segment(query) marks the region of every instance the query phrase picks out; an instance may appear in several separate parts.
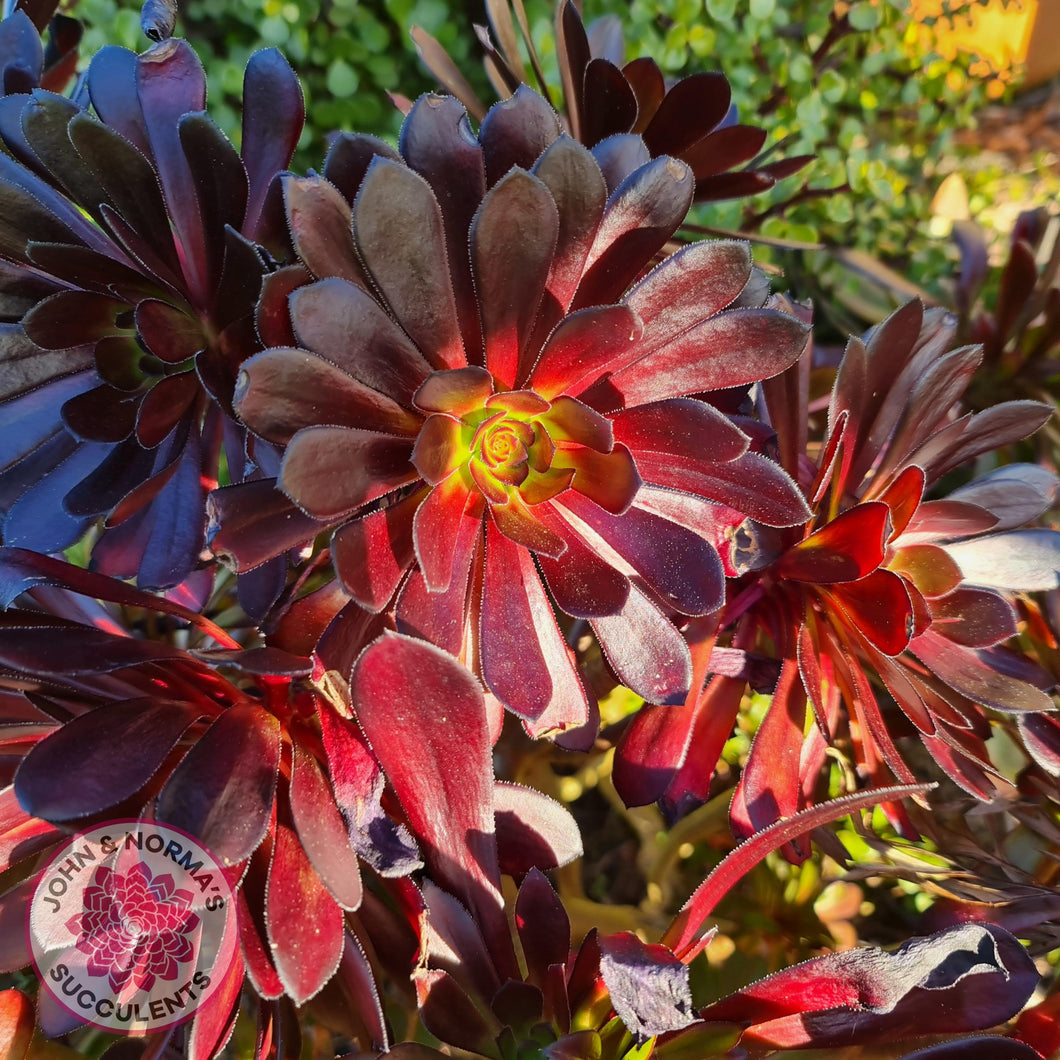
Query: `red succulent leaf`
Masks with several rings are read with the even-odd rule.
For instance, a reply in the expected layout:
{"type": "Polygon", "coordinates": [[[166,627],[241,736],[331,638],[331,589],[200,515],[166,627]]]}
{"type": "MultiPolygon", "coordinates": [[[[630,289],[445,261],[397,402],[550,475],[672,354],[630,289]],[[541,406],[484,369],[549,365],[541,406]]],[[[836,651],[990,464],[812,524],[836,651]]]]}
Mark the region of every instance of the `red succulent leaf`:
{"type": "Polygon", "coordinates": [[[684,699],[689,690],[692,676],[692,665],[689,649],[683,637],[644,592],[633,584],[625,602],[617,613],[590,618],[590,622],[606,658],[623,684],[650,703],[675,703],[684,699]]]}
{"type": "Polygon", "coordinates": [[[425,642],[395,634],[385,634],[361,653],[351,677],[351,698],[369,743],[399,798],[415,833],[420,839],[434,877],[464,900],[477,919],[500,969],[506,973],[513,964],[501,897],[493,807],[491,748],[481,687],[452,657],[425,642]]]}
{"type": "Polygon", "coordinates": [[[774,568],[782,578],[818,584],[853,582],[874,572],[883,562],[886,544],[891,532],[890,508],[881,502],[868,502],[849,509],[788,550],[774,568]]]}
{"type": "Polygon", "coordinates": [[[535,870],[549,870],[562,866],[582,855],[582,843],[577,823],[565,807],[534,789],[515,784],[498,782],[494,789],[495,824],[501,872],[518,877],[535,870]]]}
{"type": "MultiPolygon", "coordinates": [[[[807,700],[796,659],[785,659],[772,702],[756,733],[750,754],[733,799],[731,818],[737,838],[747,839],[775,821],[793,816],[800,808],[801,757],[803,753],[807,700]]],[[[809,857],[808,844],[793,841],[787,852],[790,861],[798,863],[809,857]]]]}
{"type": "Polygon", "coordinates": [[[1003,711],[1019,712],[1052,710],[1054,705],[1049,695],[1029,682],[1007,674],[1000,666],[991,665],[992,659],[982,651],[965,647],[929,629],[911,643],[910,650],[934,673],[948,685],[975,702],[1003,711]]]}
{"type": "Polygon", "coordinates": [[[328,773],[336,803],[345,819],[350,843],[355,851],[383,876],[399,878],[421,867],[415,843],[404,826],[395,824],[385,813],[381,804],[385,782],[382,772],[355,723],[322,706],[319,712],[324,746],[328,761],[328,773]]]}
{"type": "Polygon", "coordinates": [[[265,915],[271,954],[286,992],[299,1006],[315,995],[335,973],[342,955],[344,926],[342,911],[315,873],[295,831],[278,822],[267,884],[265,915]]]}
{"type": "Polygon", "coordinates": [[[558,321],[559,315],[569,310],[604,213],[608,195],[604,177],[595,158],[569,137],[561,136],[541,156],[531,170],[548,188],[556,204],[559,216],[559,235],[546,286],[548,297],[543,301],[540,324],[546,335],[558,321]]]}
{"type": "Polygon", "coordinates": [[[705,945],[702,930],[706,919],[735,884],[768,854],[816,828],[854,812],[881,802],[924,793],[935,785],[923,784],[886,788],[845,796],[805,810],[760,830],[727,855],[711,872],[685,903],[663,936],[662,942],[682,959],[689,960],[705,945]]]}
{"type": "Polygon", "coordinates": [[[783,970],[700,1011],[701,1018],[743,1022],[747,1027],[744,1039],[778,1048],[823,1047],[879,1042],[921,1035],[928,1026],[935,1034],[987,1029],[1017,1013],[1036,986],[1039,977],[1030,957],[1015,938],[995,926],[966,925],[929,937],[910,940],[892,953],[869,949],[827,955],[783,970]]]}
{"type": "Polygon", "coordinates": [[[687,166],[673,158],[660,158],[637,169],[615,191],[609,200],[586,261],[585,272],[571,307],[575,309],[615,302],[637,276],[644,263],[662,248],[684,218],[691,203],[695,183],[687,166]]]}
{"type": "Polygon", "coordinates": [[[352,212],[348,203],[334,186],[319,177],[296,177],[287,173],[282,179],[282,189],[290,235],[299,259],[315,277],[338,277],[355,284],[368,282],[351,242],[334,238],[334,232],[349,230],[352,212]]]}
{"type": "Polygon", "coordinates": [[[212,1060],[226,1045],[234,1030],[245,973],[245,966],[241,955],[237,954],[224,970],[222,984],[196,1010],[187,1034],[186,1045],[188,1060],[212,1060]]]}
{"type": "Polygon", "coordinates": [[[362,890],[358,861],[349,841],[346,828],[335,802],[335,798],[327,779],[313,756],[297,745],[294,749],[289,795],[292,817],[299,840],[313,868],[339,905],[345,909],[355,910],[361,904],[362,890]]]}
{"type": "Polygon", "coordinates": [[[581,398],[604,412],[687,394],[728,388],[774,376],[791,365],[802,352],[806,341],[807,327],[795,318],[771,309],[745,309],[739,308],[712,315],[676,334],[628,367],[618,370],[604,382],[588,389],[581,398]]]}
{"type": "Polygon", "coordinates": [[[318,355],[303,350],[279,348],[265,351],[242,362],[233,397],[233,406],[238,416],[255,425],[255,433],[278,444],[285,444],[302,428],[321,423],[337,426],[360,427],[395,434],[415,435],[421,424],[420,418],[400,406],[391,398],[359,381],[318,355]]]}
{"type": "Polygon", "coordinates": [[[223,865],[232,865],[247,858],[263,840],[274,808],[281,744],[281,728],[277,719],[253,702],[228,707],[216,720],[172,772],[157,799],[155,812],[158,820],[175,825],[199,839],[223,865]]]}
{"type": "Polygon", "coordinates": [[[412,447],[408,440],[380,435],[365,430],[340,427],[314,426],[300,431],[287,447],[278,484],[307,514],[319,520],[337,519],[401,486],[413,483],[419,477],[411,461],[412,447]]]}
{"type": "Polygon", "coordinates": [[[485,1016],[450,974],[442,970],[423,970],[415,973],[414,979],[421,1018],[426,1028],[442,1041],[479,1055],[493,1056],[495,1050],[494,1041],[502,1028],[492,1012],[485,1016]]]}
{"type": "Polygon", "coordinates": [[[878,570],[858,581],[839,583],[831,588],[830,597],[858,633],[886,655],[895,656],[909,646],[913,630],[913,612],[910,594],[903,579],[889,570],[878,570]]]}

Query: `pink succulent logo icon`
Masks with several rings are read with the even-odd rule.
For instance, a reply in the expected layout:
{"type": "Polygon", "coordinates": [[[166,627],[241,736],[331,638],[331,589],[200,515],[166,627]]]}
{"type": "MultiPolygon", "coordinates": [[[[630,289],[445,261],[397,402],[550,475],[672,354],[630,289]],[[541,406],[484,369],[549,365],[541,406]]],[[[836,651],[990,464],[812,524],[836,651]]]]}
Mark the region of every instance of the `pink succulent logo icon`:
{"type": "Polygon", "coordinates": [[[200,919],[192,910],[193,892],[177,887],[170,874],[152,875],[149,865],[139,861],[126,872],[115,871],[105,866],[98,867],[83,894],[83,910],[69,919],[66,926],[76,936],[75,947],[89,958],[85,968],[90,975],[107,978],[113,990],[120,995],[126,986],[136,990],[150,991],[157,980],[172,981],[177,979],[182,966],[195,957],[192,935],[199,929],[200,919]]]}

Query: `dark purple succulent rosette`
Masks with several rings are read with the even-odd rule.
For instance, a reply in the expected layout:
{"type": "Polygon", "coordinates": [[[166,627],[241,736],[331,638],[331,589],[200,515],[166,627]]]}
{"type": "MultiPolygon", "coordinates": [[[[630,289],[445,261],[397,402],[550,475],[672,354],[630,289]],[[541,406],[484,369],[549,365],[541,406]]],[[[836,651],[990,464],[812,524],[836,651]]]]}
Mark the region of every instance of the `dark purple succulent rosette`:
{"type": "MultiPolygon", "coordinates": [[[[621,20],[607,15],[586,27],[574,2],[557,3],[556,38],[565,131],[593,150],[612,190],[634,169],[656,157],[671,156],[688,164],[695,181],[694,199],[698,202],[747,197],[766,190],[784,177],[794,174],[814,158],[809,154],[766,163],[761,151],[768,135],[763,128],[737,123],[729,82],[721,72],[697,73],[668,84],[658,64],[648,56],[625,62],[621,20]]],[[[476,27],[489,79],[501,97],[517,95],[534,77],[539,87],[545,84],[538,57],[530,46],[531,75],[519,54],[518,35],[507,3],[488,5],[488,16],[497,39],[496,46],[482,27],[476,27]]],[[[442,85],[466,106],[470,114],[481,119],[487,110],[440,42],[417,26],[411,31],[421,58],[442,85]]]]}
{"type": "Polygon", "coordinates": [[[619,680],[653,703],[682,699],[691,682],[690,652],[675,623],[718,610],[725,596],[721,561],[702,532],[703,512],[719,501],[776,527],[804,521],[809,512],[796,486],[777,464],[749,451],[750,439],[698,394],[760,381],[792,364],[805,343],[805,326],[777,310],[739,303],[752,272],[747,245],[721,241],[690,246],[650,268],[690,206],[693,181],[685,164],[663,157],[639,167],[610,193],[593,153],[559,131],[558,117],[539,96],[525,89],[490,110],[476,139],[457,100],[428,96],[417,101],[403,126],[400,156],[363,137],[339,141],[321,178],[287,178],[284,188],[293,242],[307,273],[267,288],[258,314],[277,343],[243,364],[233,405],[251,430],[286,449],[277,482],[291,504],[261,506],[262,484],[215,493],[213,547],[248,568],[305,539],[305,517],[332,528],[331,561],[356,613],[392,610],[398,625],[471,662],[492,694],[537,734],[580,727],[588,717],[588,699],[555,612],[589,622],[619,680]]]}
{"type": "MultiPolygon", "coordinates": [[[[215,995],[196,1013],[191,1033],[197,1039],[221,1036],[203,1056],[224,1044],[245,976],[263,1002],[285,997],[301,1005],[332,983],[354,985],[366,1025],[372,1026],[378,1006],[371,967],[343,914],[362,907],[365,875],[384,888],[421,866],[414,838],[381,805],[386,781],[347,705],[315,684],[312,661],[271,646],[245,650],[202,616],[112,579],[22,549],[0,548],[0,603],[11,605],[0,613],[0,700],[16,738],[6,743],[9,786],[0,795],[3,817],[0,867],[34,869],[26,859],[66,839],[70,831],[129,816],[155,820],[187,832],[214,855],[235,891],[242,954],[215,995]],[[137,638],[123,630],[119,612],[96,599],[169,615],[222,645],[185,650],[163,640],[137,638]]],[[[17,908],[26,885],[0,895],[0,908],[17,908]]],[[[7,916],[4,930],[21,928],[21,917],[7,916]]],[[[4,936],[5,955],[14,944],[4,936]]]]}
{"type": "Polygon", "coordinates": [[[41,90],[2,100],[0,134],[9,153],[0,158],[0,196],[4,217],[0,246],[0,306],[9,323],[0,325],[0,507],[4,542],[53,552],[71,544],[100,516],[106,520],[92,557],[97,568],[156,589],[178,584],[199,559],[205,532],[204,495],[217,478],[222,447],[234,477],[242,477],[245,431],[231,416],[231,398],[239,363],[257,348],[253,308],[272,260],[259,243],[280,253],[284,237],[269,226],[269,188],[288,163],[303,123],[303,102],[296,76],[276,50],[259,52],[247,66],[241,155],[205,114],[206,84],[203,68],[186,42],[173,38],[140,55],[110,46],[95,56],[86,78],[90,108],[41,90]]]}
{"type": "MultiPolygon", "coordinates": [[[[1036,465],[1007,464],[936,500],[927,493],[943,476],[981,455],[1029,436],[1049,417],[1049,407],[1035,402],[1006,402],[980,413],[963,413],[957,404],[982,359],[978,346],[949,350],[955,320],[912,301],[861,340],[851,339],[833,388],[824,438],[808,445],[806,403],[809,358],[762,386],[765,409],[776,429],[779,459],[800,481],[814,515],[802,525],[774,531],[736,513],[718,523],[726,574],[735,579],[723,625],[731,627],[734,648],[775,658],[780,668],[772,703],[759,728],[733,802],[733,822],[744,836],[810,803],[827,748],[846,729],[858,767],[878,785],[915,780],[897,739],[915,733],[948,777],[975,797],[990,801],[1008,786],[986,747],[992,722],[1037,731],[1034,720],[1053,716],[1052,677],[1025,655],[1005,646],[1017,634],[1014,594],[1055,588],[1060,561],[1060,532],[1021,528],[1051,507],[1060,485],[1054,473],[1036,465]]],[[[746,680],[721,674],[712,678],[699,702],[670,712],[647,711],[633,721],[616,755],[615,783],[628,802],[662,800],[675,814],[704,800],[715,763],[736,716],[746,680]]],[[[1033,758],[1056,769],[1031,739],[1026,747],[1033,758]]]]}

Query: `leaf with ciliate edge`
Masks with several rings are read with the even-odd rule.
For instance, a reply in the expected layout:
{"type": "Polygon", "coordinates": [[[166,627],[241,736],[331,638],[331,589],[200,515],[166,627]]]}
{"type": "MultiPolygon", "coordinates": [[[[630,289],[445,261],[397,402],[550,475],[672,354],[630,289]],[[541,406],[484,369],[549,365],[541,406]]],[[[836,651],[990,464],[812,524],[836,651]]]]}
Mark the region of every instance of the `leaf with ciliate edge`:
{"type": "Polygon", "coordinates": [[[518,168],[508,173],[486,196],[470,228],[470,256],[482,323],[486,366],[501,391],[520,387],[529,373],[536,351],[528,346],[556,247],[559,224],[557,208],[546,186],[538,178],[518,168]]]}
{"type": "Polygon", "coordinates": [[[597,162],[589,151],[564,133],[541,156],[531,170],[548,188],[557,207],[559,219],[557,244],[546,286],[548,295],[543,304],[540,326],[547,330],[551,329],[570,305],[582,276],[583,268],[604,213],[608,195],[603,175],[597,162]]]}
{"type": "Polygon", "coordinates": [[[301,344],[326,358],[367,386],[411,409],[414,394],[431,372],[431,366],[409,338],[364,288],[343,278],[331,277],[294,291],[289,298],[292,324],[301,344]]]}
{"type": "Polygon", "coordinates": [[[355,723],[324,706],[320,706],[319,717],[334,799],[345,820],[350,843],[355,851],[384,877],[405,876],[422,866],[415,843],[405,827],[392,821],[381,805],[386,780],[355,723]]]}
{"type": "Polygon", "coordinates": [[[959,564],[965,583],[982,587],[1018,592],[1048,591],[1060,587],[1060,531],[1046,529],[1028,529],[970,539],[944,545],[946,552],[959,564]]]}
{"type": "Polygon", "coordinates": [[[831,954],[792,966],[703,1009],[700,1018],[740,1022],[746,1026],[745,1039],[776,1048],[823,1047],[875,1043],[918,1036],[929,1026],[933,1033],[957,1033],[989,1028],[1016,1014],[1036,987],[1039,975],[1025,949],[1007,932],[991,925],[965,925],[928,937],[911,939],[891,953],[871,948],[831,954]]]}
{"type": "Polygon", "coordinates": [[[640,345],[642,354],[646,354],[674,340],[681,334],[728,307],[744,289],[751,275],[751,256],[749,244],[735,241],[709,240],[690,245],[670,256],[633,287],[622,301],[644,321],[644,335],[640,345]]]}
{"type": "Polygon", "coordinates": [[[243,230],[250,239],[259,239],[258,230],[267,193],[275,175],[287,166],[298,140],[304,121],[305,105],[297,75],[278,49],[270,48],[256,52],[247,63],[243,84],[241,155],[248,175],[249,193],[243,230]]]}
{"type": "Polygon", "coordinates": [[[528,594],[532,587],[525,583],[538,577],[531,564],[528,571],[520,561],[521,546],[512,541],[493,524],[488,523],[486,537],[483,597],[481,607],[480,654],[483,678],[494,695],[520,716],[532,720],[544,712],[553,696],[553,685],[549,667],[536,635],[528,594]]]}
{"type": "Polygon", "coordinates": [[[466,361],[456,315],[456,306],[447,257],[442,216],[438,201],[424,178],[406,166],[390,160],[378,158],[371,163],[357,194],[353,213],[354,236],[361,257],[391,311],[434,369],[459,369],[466,361]]]}
{"type": "Polygon", "coordinates": [[[345,824],[337,807],[328,781],[314,757],[295,745],[289,795],[294,825],[300,842],[314,870],[343,909],[355,910],[359,907],[362,896],[360,873],[356,855],[350,845],[345,824]]]}
{"type": "Polygon", "coordinates": [[[600,970],[609,993],[612,1005],[630,1033],[642,1044],[653,1037],[682,1029],[695,1021],[688,967],[664,946],[645,944],[629,931],[602,937],[599,941],[601,956],[600,970]]]}
{"type": "Polygon", "coordinates": [[[788,368],[804,350],[808,327],[791,316],[769,309],[740,309],[719,313],[680,333],[631,365],[584,393],[583,400],[604,412],[688,394],[723,389],[769,378],[788,368]]]}
{"type": "Polygon", "coordinates": [[[587,308],[565,316],[550,335],[530,376],[530,382],[536,393],[551,400],[563,392],[576,393],[580,384],[589,385],[603,373],[628,363],[638,355],[641,324],[635,313],[623,305],[587,308]]]}
{"type": "Polygon", "coordinates": [[[617,614],[592,618],[590,622],[606,658],[623,684],[649,703],[666,704],[681,702],[687,694],[691,679],[691,657],[685,640],[673,625],[639,588],[633,585],[624,606],[617,614]]]}
{"type": "Polygon", "coordinates": [[[301,349],[270,349],[247,359],[240,367],[233,398],[235,412],[257,434],[280,445],[286,444],[299,429],[320,424],[358,428],[414,436],[420,426],[420,418],[397,404],[392,398],[368,386],[320,356],[301,349]]]}
{"type": "Polygon", "coordinates": [[[347,238],[351,220],[351,207],[334,186],[319,177],[298,177],[286,174],[282,180],[282,189],[291,238],[299,259],[316,278],[338,277],[353,283],[367,282],[351,238],[347,238]]]}
{"type": "Polygon", "coordinates": [[[294,831],[278,822],[267,887],[265,914],[271,953],[286,992],[299,1006],[318,992],[336,971],[342,956],[344,932],[342,911],[313,870],[308,858],[294,831]]]}
{"type": "Polygon", "coordinates": [[[544,984],[551,966],[566,964],[570,954],[571,930],[569,919],[561,900],[546,877],[536,867],[527,874],[519,889],[515,904],[515,922],[526,961],[529,981],[540,986],[544,984]]]}
{"type": "Polygon", "coordinates": [[[479,141],[482,148],[488,185],[494,186],[513,168],[531,169],[543,153],[561,134],[562,130],[555,110],[536,92],[521,84],[511,96],[492,105],[483,119],[479,131],[479,141]]]}
{"type": "Polygon", "coordinates": [[[649,485],[657,485],[720,503],[768,526],[786,527],[804,523],[813,517],[800,488],[781,467],[767,457],[751,451],[725,463],[711,463],[707,454],[697,461],[687,458],[679,463],[652,452],[638,453],[637,465],[643,479],[649,485]]]}
{"type": "Polygon", "coordinates": [[[412,444],[410,439],[386,436],[359,429],[323,426],[316,426],[301,430],[287,447],[278,482],[281,489],[311,518],[325,521],[339,518],[400,487],[418,481],[419,474],[411,462],[412,444]]]}
{"type": "Polygon", "coordinates": [[[701,536],[676,524],[634,507],[620,516],[614,516],[574,493],[564,496],[563,505],[591,528],[643,578],[649,588],[669,607],[689,616],[702,616],[720,608],[724,602],[724,575],[720,559],[711,544],[701,536]]]}
{"type": "Polygon", "coordinates": [[[849,509],[791,548],[778,562],[776,568],[779,576],[792,580],[817,584],[851,582],[869,575],[883,563],[886,541],[890,534],[890,508],[881,502],[867,502],[849,509]]]}
{"type": "Polygon", "coordinates": [[[687,166],[673,158],[661,157],[643,166],[626,179],[609,200],[587,259],[584,273],[571,307],[578,308],[615,302],[651,259],[663,246],[684,219],[692,200],[694,181],[687,166]]]}
{"type": "Polygon", "coordinates": [[[536,869],[549,870],[565,865],[583,854],[581,836],[576,822],[568,810],[558,802],[531,788],[512,783],[498,782],[494,789],[495,822],[501,871],[508,875],[521,876],[536,869]]]}
{"type": "Polygon", "coordinates": [[[158,821],[175,825],[197,838],[225,865],[232,865],[248,857],[263,840],[273,811],[279,765],[281,737],[279,722],[255,703],[238,704],[225,710],[176,767],[158,797],[155,810],[158,821]]]}
{"type": "Polygon", "coordinates": [[[187,704],[147,700],[132,700],[104,705],[71,720],[36,745],[24,759],[15,778],[15,791],[21,804],[31,815],[53,821],[66,821],[96,814],[138,793],[157,772],[185,731],[194,723],[199,712],[187,704]],[[121,756],[114,756],[114,733],[129,743],[121,756]]]}
{"type": "Polygon", "coordinates": [[[974,701],[1001,711],[1018,713],[1024,711],[1051,711],[1054,706],[1052,699],[1046,692],[1030,683],[1012,676],[990,665],[990,655],[984,655],[982,650],[967,648],[946,639],[930,629],[912,642],[910,649],[934,674],[963,695],[974,701]]]}
{"type": "MultiPolygon", "coordinates": [[[[367,739],[406,812],[412,830],[420,840],[433,875],[447,889],[463,899],[476,918],[495,958],[511,948],[502,906],[493,815],[493,777],[491,747],[481,686],[455,659],[425,642],[387,632],[361,653],[351,676],[351,699],[367,739]]],[[[509,973],[511,956],[499,961],[501,974],[509,973]]]]}

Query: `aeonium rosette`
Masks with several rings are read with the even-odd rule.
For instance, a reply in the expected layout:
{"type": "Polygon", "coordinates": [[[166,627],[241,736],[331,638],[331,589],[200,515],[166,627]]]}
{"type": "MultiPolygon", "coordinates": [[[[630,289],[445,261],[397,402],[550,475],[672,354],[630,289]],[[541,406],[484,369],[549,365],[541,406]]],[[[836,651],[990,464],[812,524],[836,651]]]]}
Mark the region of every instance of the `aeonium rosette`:
{"type": "Polygon", "coordinates": [[[532,733],[577,728],[587,719],[588,701],[554,610],[589,622],[620,681],[655,703],[683,697],[691,683],[691,656],[673,618],[709,614],[722,604],[724,581],[719,558],[688,512],[720,500],[772,525],[790,525],[808,514],[795,484],[776,464],[749,450],[749,438],[699,394],[746,385],[781,371],[796,358],[806,339],[803,324],[761,303],[746,245],[725,240],[688,246],[648,271],[690,205],[694,183],[685,164],[663,157],[639,167],[610,194],[594,154],[561,133],[556,115],[539,96],[525,89],[490,110],[476,140],[455,100],[423,97],[403,124],[400,157],[367,137],[339,141],[322,178],[288,179],[285,190],[292,239],[309,275],[290,272],[264,290],[258,321],[274,347],[244,362],[235,397],[236,410],[253,432],[287,447],[277,482],[289,503],[255,482],[215,493],[213,547],[245,570],[303,539],[297,510],[335,529],[330,545],[335,571],[357,610],[393,611],[398,626],[467,659],[499,701],[520,716],[532,733]]]}
{"type": "MultiPolygon", "coordinates": [[[[911,301],[861,339],[851,338],[834,383],[822,438],[810,435],[807,402],[810,355],[762,387],[762,408],[776,430],[779,460],[799,478],[814,514],[802,525],[772,531],[732,511],[715,524],[728,574],[736,578],[720,625],[741,658],[768,657],[779,673],[733,801],[733,821],[745,835],[812,802],[828,748],[847,743],[858,772],[878,785],[917,778],[899,737],[915,735],[949,779],[980,799],[990,800],[1009,787],[986,743],[994,731],[1008,729],[1046,769],[1057,772],[1049,747],[1055,727],[1053,679],[1012,640],[1018,633],[1014,594],[1055,588],[1060,567],[1060,532],[1021,528],[1051,507],[1059,485],[1053,472],[1034,465],[1009,463],[937,499],[929,492],[949,473],[1035,432],[1050,415],[1047,405],[1011,400],[979,413],[964,412],[959,402],[982,360],[979,347],[951,349],[955,320],[911,301]]],[[[676,813],[705,800],[714,766],[739,710],[747,675],[717,673],[696,703],[669,714],[647,710],[632,723],[616,755],[615,784],[629,803],[661,799],[676,813]]]]}

